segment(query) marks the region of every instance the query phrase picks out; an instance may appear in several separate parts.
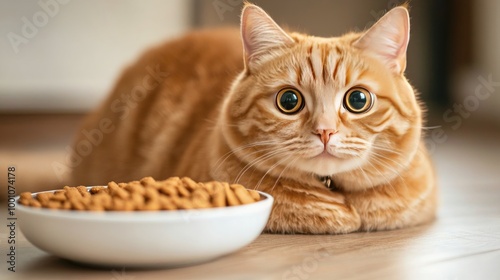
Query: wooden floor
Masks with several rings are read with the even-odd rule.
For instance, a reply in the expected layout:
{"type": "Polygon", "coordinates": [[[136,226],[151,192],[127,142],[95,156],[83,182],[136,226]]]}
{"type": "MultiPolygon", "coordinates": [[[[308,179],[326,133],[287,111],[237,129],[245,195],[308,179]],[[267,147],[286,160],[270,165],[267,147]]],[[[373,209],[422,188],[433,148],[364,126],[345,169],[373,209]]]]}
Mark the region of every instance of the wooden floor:
{"type": "MultiPolygon", "coordinates": [[[[148,270],[133,270],[125,268],[97,269],[78,265],[53,257],[34,247],[18,232],[17,263],[17,273],[7,272],[6,261],[6,235],[5,226],[1,227],[0,279],[103,279],[107,280],[158,279],[425,279],[461,280],[466,279],[500,279],[500,130],[479,128],[475,125],[464,126],[458,130],[447,131],[448,141],[438,145],[433,154],[439,175],[441,188],[441,205],[438,219],[431,224],[408,229],[384,232],[357,233],[345,235],[262,235],[249,246],[235,253],[208,263],[184,268],[148,270]]],[[[45,173],[35,170],[36,166],[64,156],[60,151],[44,160],[40,149],[32,148],[38,154],[37,165],[24,162],[30,157],[28,152],[18,159],[18,165],[33,169],[35,175],[45,173]]],[[[6,211],[0,210],[0,220],[6,224],[6,211]]],[[[29,176],[31,170],[25,170],[22,176],[29,176]]],[[[2,145],[0,158],[6,151],[2,145]]],[[[6,209],[5,202],[0,209],[6,209]]],[[[67,126],[68,131],[75,126],[67,126]]],[[[37,181],[33,178],[25,181],[37,181]]],[[[4,182],[0,182],[3,191],[4,182]]]]}

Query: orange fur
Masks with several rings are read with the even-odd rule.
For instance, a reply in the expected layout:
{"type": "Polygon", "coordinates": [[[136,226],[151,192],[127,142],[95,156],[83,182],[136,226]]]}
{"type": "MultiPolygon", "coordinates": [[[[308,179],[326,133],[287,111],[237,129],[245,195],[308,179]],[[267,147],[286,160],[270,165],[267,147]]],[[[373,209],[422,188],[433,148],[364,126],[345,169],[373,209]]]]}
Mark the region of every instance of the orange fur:
{"type": "Polygon", "coordinates": [[[73,170],[73,183],[90,185],[103,184],[111,180],[126,181],[148,176],[160,179],[172,176],[188,176],[199,181],[219,180],[239,183],[274,195],[275,204],[266,229],[271,232],[300,233],[343,233],[361,230],[379,230],[399,228],[427,222],[435,216],[437,187],[433,169],[422,140],[422,109],[415,92],[404,76],[409,29],[407,12],[403,6],[392,10],[373,27],[364,33],[352,33],[336,38],[321,38],[283,31],[258,7],[246,3],[242,18],[241,39],[237,29],[228,29],[197,31],[151,50],[125,71],[109,98],[86,120],[75,142],[75,156],[83,159],[73,170]],[[346,110],[343,97],[352,87],[364,87],[375,95],[373,107],[365,113],[355,114],[346,110]],[[275,104],[277,91],[289,87],[299,90],[305,105],[299,112],[289,115],[280,112],[275,104]],[[88,132],[99,128],[104,119],[108,125],[102,139],[85,155],[79,154],[78,146],[88,139],[88,132]],[[318,176],[330,176],[335,188],[329,189],[319,180],[318,176]]]}

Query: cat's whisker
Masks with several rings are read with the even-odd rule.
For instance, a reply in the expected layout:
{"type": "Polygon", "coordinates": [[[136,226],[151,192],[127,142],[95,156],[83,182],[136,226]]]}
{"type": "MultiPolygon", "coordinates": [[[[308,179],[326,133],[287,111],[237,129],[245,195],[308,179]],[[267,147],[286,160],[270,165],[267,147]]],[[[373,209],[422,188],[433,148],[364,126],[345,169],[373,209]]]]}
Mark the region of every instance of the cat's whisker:
{"type": "Polygon", "coordinates": [[[262,146],[276,144],[276,142],[274,141],[268,140],[270,141],[262,141],[250,143],[240,146],[234,149],[232,149],[228,152],[220,157],[216,162],[214,168],[214,173],[217,173],[218,170],[224,163],[229,157],[237,152],[247,149],[262,146]]]}
{"type": "Polygon", "coordinates": [[[279,152],[274,152],[276,151],[269,153],[268,153],[255,159],[247,164],[245,166],[238,174],[236,177],[235,182],[235,183],[239,183],[239,182],[243,177],[245,173],[253,167],[258,164],[261,164],[265,162],[270,159],[279,154],[279,152]]]}
{"type": "Polygon", "coordinates": [[[276,156],[277,155],[288,152],[288,148],[287,150],[286,147],[282,147],[277,149],[273,149],[273,151],[260,156],[246,164],[244,168],[240,171],[236,177],[235,182],[235,183],[239,183],[239,180],[241,180],[242,176],[250,169],[257,164],[259,164],[268,160],[276,156]]]}
{"type": "Polygon", "coordinates": [[[373,182],[366,172],[364,168],[360,167],[359,168],[359,169],[362,173],[365,179],[365,180],[369,181],[370,185],[373,186],[374,184],[373,182]]]}
{"type": "MultiPolygon", "coordinates": [[[[382,184],[385,184],[390,187],[392,191],[395,191],[395,189],[392,183],[391,184],[391,180],[387,178],[387,176],[382,173],[374,164],[368,161],[368,162],[374,171],[376,171],[379,175],[381,177],[384,179],[384,183],[383,181],[382,184]]],[[[374,186],[376,185],[370,180],[371,185],[374,186]]],[[[360,169],[364,171],[364,168],[362,168],[360,169]]],[[[380,184],[379,182],[376,184],[380,184]]]]}
{"type": "MultiPolygon", "coordinates": [[[[378,158],[380,160],[386,160],[391,162],[399,167],[399,168],[404,169],[407,167],[402,164],[402,163],[376,152],[373,152],[371,153],[373,157],[370,158],[374,160],[378,158]]],[[[386,163],[388,163],[387,161],[386,163]]]]}
{"type": "Polygon", "coordinates": [[[422,126],[421,129],[425,130],[429,130],[442,128],[442,125],[436,125],[438,126],[433,126],[425,127],[427,126],[422,126]]]}
{"type": "MultiPolygon", "coordinates": [[[[376,158],[372,158],[372,160],[386,168],[387,170],[392,172],[394,175],[398,177],[404,181],[404,179],[401,175],[400,172],[386,162],[383,161],[384,158],[380,158],[374,157],[376,158]]],[[[386,176],[382,176],[388,181],[392,181],[393,180],[388,180],[386,176]]],[[[374,166],[374,169],[378,169],[374,166]]],[[[392,184],[391,182],[391,186],[392,188],[392,184]]],[[[371,163],[370,163],[370,164],[374,165],[371,163]]]]}
{"type": "MultiPolygon", "coordinates": [[[[379,158],[375,157],[369,160],[374,162],[370,164],[372,164],[375,163],[379,165],[381,165],[381,167],[385,169],[396,176],[397,176],[401,177],[400,173],[401,172],[387,162],[382,159],[384,158],[379,158]]],[[[374,168],[376,168],[375,165],[374,168]]]]}
{"type": "MultiPolygon", "coordinates": [[[[394,174],[401,180],[399,185],[397,186],[406,188],[408,187],[405,179],[399,172],[395,170],[388,167],[386,167],[390,170],[393,170],[394,174]]],[[[398,192],[394,186],[393,183],[394,183],[394,179],[387,179],[387,177],[383,175],[382,175],[386,180],[386,185],[390,187],[393,192],[396,193],[398,192]]],[[[379,164],[385,165],[384,164],[384,163],[379,160],[379,164]]],[[[403,201],[399,202],[402,203],[406,203],[403,201]]],[[[376,167],[373,168],[377,169],[376,167]]]]}
{"type": "Polygon", "coordinates": [[[288,161],[292,155],[287,156],[289,157],[285,157],[277,162],[271,166],[268,170],[261,178],[258,182],[256,188],[259,188],[262,182],[267,175],[275,168],[284,162],[288,161]]]}
{"type": "MultiPolygon", "coordinates": [[[[378,174],[383,178],[384,178],[385,182],[384,183],[389,185],[394,192],[395,190],[395,189],[390,179],[386,178],[388,177],[382,173],[372,162],[368,161],[367,161],[378,174]]],[[[370,183],[371,183],[373,187],[375,185],[373,184],[370,179],[370,183]]],[[[379,163],[382,164],[384,163],[379,163]]]]}
{"type": "Polygon", "coordinates": [[[285,167],[280,173],[276,180],[271,189],[271,193],[277,185],[278,182],[281,178],[285,171],[299,159],[298,157],[294,157],[294,159],[288,163],[285,167]]]}
{"type": "Polygon", "coordinates": [[[398,155],[402,156],[403,154],[403,153],[399,151],[394,149],[395,148],[389,148],[374,144],[372,144],[372,146],[374,149],[382,151],[387,152],[398,155]]]}
{"type": "MultiPolygon", "coordinates": [[[[270,147],[266,149],[262,149],[245,155],[240,159],[244,160],[247,158],[259,153],[270,151],[276,152],[276,148],[274,147],[270,147]]],[[[255,162],[255,164],[263,162],[268,158],[266,157],[272,157],[275,155],[272,153],[267,153],[260,156],[253,160],[255,161],[257,160],[257,162],[255,162]]],[[[249,167],[250,168],[254,165],[251,160],[245,167],[245,168],[249,167]],[[251,164],[250,166],[248,165],[251,164]]]]}
{"type": "Polygon", "coordinates": [[[250,162],[240,171],[236,177],[235,182],[239,182],[244,173],[246,172],[255,165],[264,161],[276,155],[281,152],[287,152],[291,147],[288,143],[293,143],[293,139],[282,142],[279,143],[281,147],[278,150],[276,147],[278,143],[276,141],[263,141],[246,144],[232,150],[227,153],[220,158],[215,165],[215,172],[219,171],[218,170],[230,156],[240,151],[247,149],[252,148],[269,145],[273,146],[263,149],[259,149],[251,153],[246,154],[241,157],[240,160],[243,160],[258,153],[265,152],[271,150],[277,154],[269,153],[262,155],[250,162]]]}

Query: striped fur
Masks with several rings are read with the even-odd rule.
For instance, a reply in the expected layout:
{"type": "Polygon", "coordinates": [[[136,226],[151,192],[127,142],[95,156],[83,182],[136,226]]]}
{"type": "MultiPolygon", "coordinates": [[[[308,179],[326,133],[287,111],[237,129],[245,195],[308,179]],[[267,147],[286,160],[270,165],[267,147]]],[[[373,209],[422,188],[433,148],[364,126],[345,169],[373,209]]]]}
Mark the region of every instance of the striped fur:
{"type": "MultiPolygon", "coordinates": [[[[259,7],[247,3],[243,11],[241,31],[243,46],[237,32],[231,29],[195,32],[151,51],[128,69],[108,100],[85,121],[82,131],[95,128],[103,118],[109,118],[116,127],[73,171],[74,184],[102,184],[109,180],[130,180],[151,175],[159,179],[171,176],[189,176],[197,180],[220,180],[240,183],[272,194],[276,201],[267,228],[269,232],[302,233],[343,233],[361,230],[375,230],[392,229],[419,224],[433,219],[436,208],[436,184],[433,168],[422,142],[422,110],[415,91],[404,76],[406,46],[408,42],[408,14],[404,7],[395,8],[365,33],[350,33],[340,37],[322,38],[296,33],[286,33],[259,7]],[[130,117],[123,119],[111,110],[111,105],[123,91],[131,90],[145,73],[144,69],[151,63],[157,63],[160,69],[168,74],[160,86],[148,92],[144,100],[131,110],[130,117]],[[348,111],[343,104],[345,93],[354,87],[363,87],[374,94],[374,105],[367,113],[355,114],[348,111]],[[276,107],[276,93],[287,86],[301,91],[305,104],[301,111],[291,115],[284,114],[276,107]],[[335,189],[328,188],[320,181],[321,176],[331,178],[335,189]],[[334,132],[325,144],[319,135],[325,131],[334,132]]],[[[85,139],[85,133],[79,133],[74,146],[85,139]]]]}

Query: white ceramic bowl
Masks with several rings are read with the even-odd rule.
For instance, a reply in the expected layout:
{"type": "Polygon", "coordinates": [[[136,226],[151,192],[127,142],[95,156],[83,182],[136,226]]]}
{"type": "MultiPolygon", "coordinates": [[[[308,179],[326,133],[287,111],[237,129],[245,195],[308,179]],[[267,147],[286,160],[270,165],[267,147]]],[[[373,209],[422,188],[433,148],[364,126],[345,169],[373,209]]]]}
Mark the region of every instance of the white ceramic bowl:
{"type": "Polygon", "coordinates": [[[260,192],[262,201],[245,205],[195,210],[119,212],[98,212],[42,209],[29,207],[17,204],[17,213],[21,231],[30,242],[37,247],[56,256],[78,262],[102,266],[134,267],[155,266],[180,266],[204,262],[233,252],[249,244],[258,237],[266,225],[274,199],[268,194],[260,192]]]}

